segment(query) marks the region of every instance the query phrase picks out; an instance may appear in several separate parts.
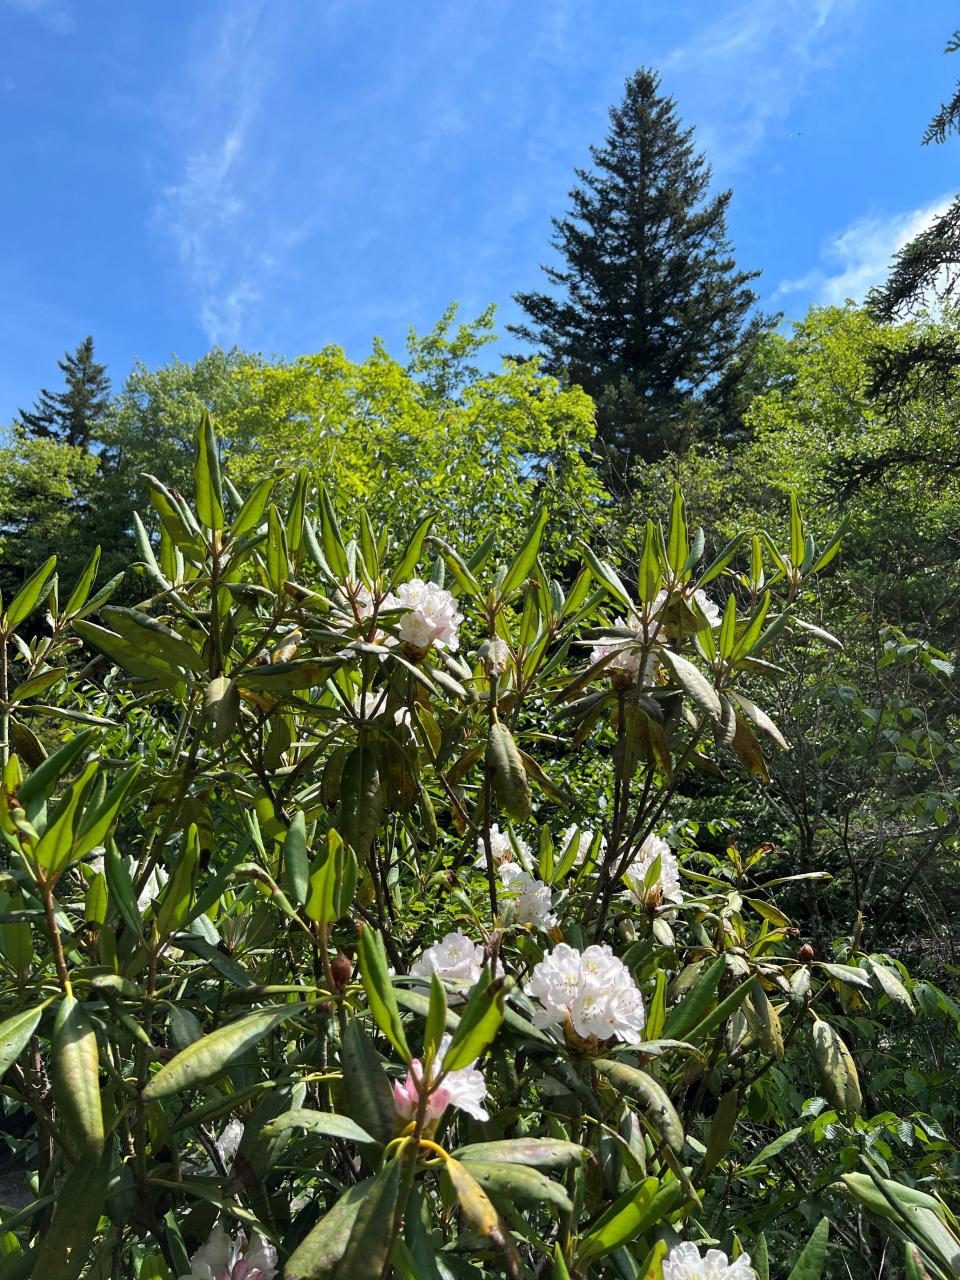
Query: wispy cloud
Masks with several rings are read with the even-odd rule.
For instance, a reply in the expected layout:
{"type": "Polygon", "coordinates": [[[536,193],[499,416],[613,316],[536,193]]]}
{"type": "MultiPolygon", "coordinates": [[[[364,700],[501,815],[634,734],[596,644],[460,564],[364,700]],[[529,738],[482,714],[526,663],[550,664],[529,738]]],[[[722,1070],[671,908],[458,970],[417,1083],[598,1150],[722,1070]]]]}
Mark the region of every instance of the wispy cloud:
{"type": "Polygon", "coordinates": [[[199,324],[209,341],[226,346],[243,340],[248,317],[263,300],[264,291],[297,236],[296,228],[278,224],[270,215],[270,154],[260,138],[262,100],[277,69],[270,36],[276,37],[283,22],[272,8],[267,21],[263,0],[248,0],[225,8],[210,44],[191,60],[182,83],[166,93],[160,105],[172,153],[172,178],[162,183],[153,214],[153,224],[173,241],[186,283],[194,298],[199,324]]]}
{"type": "Polygon", "coordinates": [[[924,207],[884,216],[872,215],[861,217],[827,240],[821,254],[821,263],[800,278],[783,281],[778,287],[777,296],[806,295],[816,302],[831,305],[841,305],[849,299],[858,302],[862,301],[870,289],[883,281],[889,272],[894,256],[947,209],[953,197],[944,195],[924,207]]]}
{"type": "Polygon", "coordinates": [[[57,34],[64,35],[72,33],[75,27],[73,15],[65,0],[0,0],[1,6],[35,18],[47,28],[57,34]]]}
{"type": "Polygon", "coordinates": [[[683,103],[694,102],[698,96],[704,105],[698,138],[719,170],[730,172],[743,167],[767,138],[771,128],[786,121],[799,99],[810,90],[816,74],[828,66],[845,49],[848,21],[862,4],[862,0],[747,0],[699,29],[696,38],[672,50],[661,63],[669,79],[685,81],[683,103]]]}

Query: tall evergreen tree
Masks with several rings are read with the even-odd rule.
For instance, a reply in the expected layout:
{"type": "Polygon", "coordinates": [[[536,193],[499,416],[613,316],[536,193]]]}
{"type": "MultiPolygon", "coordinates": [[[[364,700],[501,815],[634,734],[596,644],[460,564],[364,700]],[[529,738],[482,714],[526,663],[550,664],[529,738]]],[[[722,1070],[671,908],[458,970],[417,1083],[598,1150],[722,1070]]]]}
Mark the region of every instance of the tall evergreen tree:
{"type": "Polygon", "coordinates": [[[98,429],[107,416],[110,404],[110,381],[105,366],[94,361],[94,339],[89,335],[79,345],[74,353],[66,353],[58,365],[65,376],[65,391],[58,392],[42,389],[32,411],[20,410],[19,423],[28,434],[38,438],[49,438],[87,450],[98,435],[98,429]]]}
{"type": "Polygon", "coordinates": [[[556,294],[534,292],[515,295],[530,321],[510,328],[513,333],[542,348],[549,368],[582,385],[597,402],[598,432],[619,468],[682,446],[697,435],[723,435],[736,415],[737,391],[758,338],[770,322],[754,312],[757,299],[749,284],[760,273],[737,271],[725,226],[732,191],[709,196],[711,169],[693,145],[693,131],[680,126],[674,101],[660,91],[659,76],[642,68],[627,80],[624,100],[610,110],[610,129],[603,147],[591,147],[593,169],[576,169],[579,184],[571,191],[569,216],[554,220],[553,246],[565,261],[565,267],[543,267],[556,294]]]}

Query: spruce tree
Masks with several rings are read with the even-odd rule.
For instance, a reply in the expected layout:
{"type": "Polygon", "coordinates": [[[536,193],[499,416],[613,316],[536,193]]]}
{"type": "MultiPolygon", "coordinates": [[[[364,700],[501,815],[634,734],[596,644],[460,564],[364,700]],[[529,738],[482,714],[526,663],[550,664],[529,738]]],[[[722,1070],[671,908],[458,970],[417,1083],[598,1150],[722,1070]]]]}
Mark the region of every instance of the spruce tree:
{"type": "Polygon", "coordinates": [[[757,299],[749,284],[760,273],[737,270],[725,227],[732,191],[710,196],[711,168],[693,146],[693,130],[682,128],[673,99],[661,93],[659,76],[642,68],[627,80],[623,102],[610,109],[610,129],[603,147],[591,147],[592,169],[577,169],[568,217],[554,220],[553,244],[566,266],[542,268],[556,293],[519,293],[515,298],[530,319],[510,331],[541,348],[548,368],[583,386],[597,402],[598,432],[618,470],[685,445],[692,437],[725,434],[736,415],[737,391],[758,338],[771,322],[753,312],[757,299]]]}
{"type": "Polygon", "coordinates": [[[28,434],[38,438],[49,438],[87,450],[97,437],[99,427],[106,417],[110,404],[110,383],[105,366],[95,361],[93,337],[88,336],[79,345],[74,353],[66,353],[58,365],[65,376],[65,391],[58,392],[42,389],[32,411],[20,410],[19,423],[28,434]]]}

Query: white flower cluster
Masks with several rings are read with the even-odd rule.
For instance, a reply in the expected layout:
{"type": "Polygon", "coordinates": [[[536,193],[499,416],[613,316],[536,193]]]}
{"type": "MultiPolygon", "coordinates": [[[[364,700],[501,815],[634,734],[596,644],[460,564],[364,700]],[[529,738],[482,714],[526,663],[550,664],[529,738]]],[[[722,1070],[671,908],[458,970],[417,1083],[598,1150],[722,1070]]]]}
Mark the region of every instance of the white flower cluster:
{"type": "MultiPolygon", "coordinates": [[[[494,862],[498,865],[514,859],[515,854],[514,845],[508,833],[500,830],[498,824],[493,824],[490,829],[490,838],[491,850],[494,862]]],[[[515,837],[517,847],[523,856],[532,856],[529,844],[520,837],[515,837]]],[[[476,865],[485,866],[485,854],[482,849],[476,865]]]]}
{"type": "Polygon", "coordinates": [[[505,908],[505,919],[520,925],[549,929],[557,925],[557,917],[552,912],[552,899],[550,887],[542,881],[531,876],[515,862],[503,861],[500,866],[500,877],[504,888],[505,908]]]}
{"type": "Polygon", "coordinates": [[[642,997],[628,969],[606,944],[588,946],[582,953],[565,943],[560,943],[536,965],[524,991],[542,1005],[534,1018],[535,1025],[542,1027],[567,1023],[576,1035],[586,1041],[593,1037],[600,1041],[615,1037],[629,1043],[639,1042],[646,1022],[642,997]]]}
{"type": "Polygon", "coordinates": [[[459,628],[464,619],[457,609],[455,599],[450,592],[432,583],[417,578],[401,584],[396,591],[385,596],[381,603],[381,610],[405,610],[398,624],[399,641],[420,650],[426,650],[432,645],[455,653],[459,646],[459,628]]]}
{"type": "Polygon", "coordinates": [[[179,1280],[273,1280],[278,1274],[276,1249],[261,1235],[254,1233],[249,1242],[242,1230],[235,1240],[229,1236],[222,1224],[218,1222],[206,1242],[191,1258],[191,1271],[179,1280]]]}
{"type": "MultiPolygon", "coordinates": [[[[722,621],[722,613],[719,607],[708,595],[703,589],[696,589],[689,599],[699,607],[711,629],[720,625],[722,621]]],[[[650,619],[654,619],[658,617],[667,601],[668,593],[664,590],[660,590],[648,607],[650,619]]]]}
{"type": "Polygon", "coordinates": [[[734,1262],[730,1262],[726,1254],[720,1250],[710,1249],[702,1257],[698,1247],[691,1242],[684,1242],[672,1248],[662,1265],[663,1280],[758,1280],[757,1273],[752,1267],[749,1254],[741,1254],[734,1262]]]}
{"type": "Polygon", "coordinates": [[[603,669],[605,673],[616,674],[631,686],[651,684],[656,666],[656,656],[648,653],[645,659],[642,650],[635,645],[643,638],[640,621],[634,614],[628,619],[618,618],[613,625],[619,629],[629,629],[636,632],[637,641],[624,638],[611,639],[592,647],[589,661],[594,664],[611,654],[616,654],[603,669]]]}
{"type": "Polygon", "coordinates": [[[683,900],[677,858],[667,841],[651,833],[643,842],[637,856],[630,865],[627,873],[631,889],[639,901],[644,902],[658,891],[660,900],[680,904],[683,900]],[[660,869],[656,884],[644,888],[646,874],[659,856],[660,869]]]}
{"type": "MultiPolygon", "coordinates": [[[[595,837],[594,830],[581,828],[573,866],[581,866],[589,853],[595,837]]],[[[561,857],[566,851],[568,846],[578,830],[575,824],[568,827],[560,837],[559,850],[561,857]]],[[[601,860],[606,848],[606,839],[601,836],[597,853],[597,861],[601,860]]]]}
{"type": "Polygon", "coordinates": [[[394,1083],[394,1103],[400,1120],[408,1122],[417,1116],[422,1088],[426,1087],[430,1092],[425,1112],[428,1129],[434,1128],[448,1105],[456,1107],[478,1120],[488,1120],[489,1116],[483,1105],[487,1095],[487,1088],[482,1072],[475,1068],[474,1063],[449,1073],[444,1078],[438,1088],[434,1086],[442,1071],[442,1064],[451,1042],[451,1034],[444,1034],[424,1085],[423,1065],[419,1059],[412,1060],[405,1082],[394,1083]]]}
{"type": "Polygon", "coordinates": [[[434,972],[444,981],[448,980],[472,985],[479,979],[483,965],[483,948],[469,939],[462,932],[448,932],[441,941],[425,949],[409,970],[413,976],[429,979],[434,972]]]}

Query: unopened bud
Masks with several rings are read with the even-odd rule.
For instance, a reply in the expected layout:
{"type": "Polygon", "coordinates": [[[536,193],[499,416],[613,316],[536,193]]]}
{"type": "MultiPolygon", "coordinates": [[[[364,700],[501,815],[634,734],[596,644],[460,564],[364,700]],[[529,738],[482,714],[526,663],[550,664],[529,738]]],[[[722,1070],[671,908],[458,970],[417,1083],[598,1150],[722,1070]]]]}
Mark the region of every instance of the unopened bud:
{"type": "Polygon", "coordinates": [[[510,650],[506,642],[498,638],[492,638],[481,644],[478,650],[478,657],[482,663],[488,676],[499,676],[503,674],[510,662],[510,650]]]}
{"type": "Polygon", "coordinates": [[[804,944],[800,949],[799,955],[802,962],[807,963],[811,962],[814,958],[814,949],[808,944],[804,944]]]}
{"type": "Polygon", "coordinates": [[[337,991],[342,991],[346,988],[353,974],[353,963],[343,952],[339,952],[331,964],[331,971],[337,991]]]}

